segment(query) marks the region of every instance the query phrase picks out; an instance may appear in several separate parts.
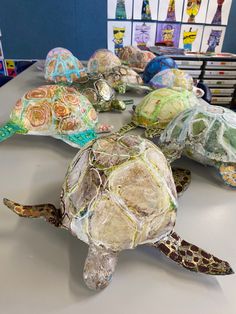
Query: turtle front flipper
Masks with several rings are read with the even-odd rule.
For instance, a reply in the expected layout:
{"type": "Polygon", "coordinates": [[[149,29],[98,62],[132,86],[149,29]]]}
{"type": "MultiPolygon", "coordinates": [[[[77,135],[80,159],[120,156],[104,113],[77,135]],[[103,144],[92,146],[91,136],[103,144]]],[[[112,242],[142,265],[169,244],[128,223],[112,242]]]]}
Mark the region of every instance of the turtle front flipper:
{"type": "Polygon", "coordinates": [[[131,122],[127,124],[120,128],[118,132],[117,133],[117,134],[122,135],[123,135],[128,132],[138,127],[137,126],[135,123],[131,122]]]}
{"type": "Polygon", "coordinates": [[[203,273],[213,275],[229,275],[234,273],[228,262],[221,260],[213,255],[206,252],[200,248],[183,240],[174,232],[173,232],[163,240],[156,242],[153,246],[157,248],[162,252],[168,257],[185,268],[189,269],[189,270],[203,273]]]}
{"type": "Polygon", "coordinates": [[[57,227],[60,227],[62,224],[62,215],[60,209],[57,209],[54,205],[50,204],[46,204],[34,205],[33,206],[29,205],[22,205],[20,204],[4,198],[3,201],[4,204],[15,213],[21,217],[30,218],[38,218],[42,217],[46,219],[46,221],[52,224],[57,227]]]}
{"type": "Polygon", "coordinates": [[[191,174],[190,170],[181,168],[177,168],[173,167],[172,170],[172,172],[178,196],[179,197],[187,190],[191,182],[191,174]]]}
{"type": "Polygon", "coordinates": [[[13,122],[12,121],[8,121],[4,126],[0,127],[0,142],[1,142],[12,136],[17,133],[27,133],[26,129],[23,128],[19,126],[13,122]]]}
{"type": "Polygon", "coordinates": [[[112,278],[117,262],[117,253],[109,250],[109,251],[102,247],[97,246],[93,244],[90,244],[89,249],[88,255],[85,262],[83,277],[86,284],[90,289],[94,290],[98,290],[103,289],[108,286],[112,278]]]}
{"type": "Polygon", "coordinates": [[[221,164],[218,169],[221,177],[225,184],[231,187],[232,188],[236,188],[236,164],[230,163],[232,164],[221,164]]]}

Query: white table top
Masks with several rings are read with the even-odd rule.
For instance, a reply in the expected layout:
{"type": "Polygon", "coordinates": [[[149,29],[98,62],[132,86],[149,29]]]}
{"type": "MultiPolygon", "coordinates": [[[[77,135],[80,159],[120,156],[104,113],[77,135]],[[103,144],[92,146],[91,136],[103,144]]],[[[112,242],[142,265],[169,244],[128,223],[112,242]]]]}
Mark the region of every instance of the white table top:
{"type": "MultiPolygon", "coordinates": [[[[67,167],[77,150],[58,140],[47,137],[17,135],[0,144],[0,306],[2,314],[35,314],[106,313],[119,314],[134,313],[163,314],[167,313],[184,314],[236,314],[236,275],[217,277],[194,273],[180,267],[152,248],[140,247],[136,249],[122,252],[112,283],[102,292],[94,293],[87,289],[82,278],[83,265],[87,252],[87,245],[83,243],[64,230],[54,228],[43,220],[23,219],[9,211],[2,203],[2,198],[6,197],[24,203],[34,204],[48,202],[58,205],[61,187],[67,167]]],[[[180,160],[179,164],[188,167],[192,172],[192,184],[179,202],[179,207],[176,230],[183,238],[228,261],[236,272],[236,193],[222,186],[216,177],[213,169],[206,168],[192,161],[180,160]]],[[[17,99],[30,89],[45,84],[42,73],[34,65],[0,89],[0,124],[8,120],[9,114],[17,99]]],[[[102,121],[112,120],[117,129],[124,123],[129,121],[130,115],[128,111],[124,113],[99,114],[102,121]]]]}

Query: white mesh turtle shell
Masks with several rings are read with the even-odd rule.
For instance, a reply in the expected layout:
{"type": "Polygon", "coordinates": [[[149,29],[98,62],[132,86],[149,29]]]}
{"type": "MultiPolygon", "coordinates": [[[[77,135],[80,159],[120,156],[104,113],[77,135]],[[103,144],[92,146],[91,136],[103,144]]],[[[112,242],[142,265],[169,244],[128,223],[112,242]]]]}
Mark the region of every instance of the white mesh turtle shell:
{"type": "Polygon", "coordinates": [[[45,67],[45,79],[49,82],[57,83],[61,82],[70,84],[74,82],[81,82],[87,79],[87,75],[86,70],[80,61],[68,50],[64,48],[58,47],[49,51],[46,58],[45,67]]]}
{"type": "Polygon", "coordinates": [[[215,275],[232,274],[232,269],[228,263],[219,259],[197,247],[181,239],[173,230],[175,224],[177,207],[177,195],[173,178],[168,162],[161,151],[151,142],[136,136],[121,136],[113,134],[96,140],[78,153],[69,167],[62,190],[61,199],[61,208],[57,209],[50,204],[31,206],[24,206],[4,198],[5,205],[22,217],[45,217],[47,221],[59,227],[65,228],[90,246],[84,269],[84,281],[90,289],[103,289],[109,284],[116,265],[119,253],[126,249],[133,249],[139,245],[144,244],[150,245],[160,250],[170,258],[187,269],[215,275]]]}
{"type": "Polygon", "coordinates": [[[205,165],[213,166],[217,168],[225,184],[226,184],[236,189],[236,113],[224,107],[209,105],[201,105],[184,111],[177,116],[170,123],[166,128],[159,139],[159,143],[169,160],[172,161],[183,154],[190,158],[195,160],[205,165]]]}
{"type": "Polygon", "coordinates": [[[95,51],[93,55],[90,58],[87,65],[88,72],[91,74],[94,74],[103,73],[117,66],[119,66],[121,65],[121,61],[120,60],[114,53],[109,50],[105,49],[100,49],[96,51],[95,51]]]}
{"type": "Polygon", "coordinates": [[[96,132],[110,131],[111,127],[108,125],[98,125],[98,118],[95,110],[87,98],[71,87],[52,85],[44,85],[27,92],[22,98],[18,100],[10,115],[10,119],[4,126],[0,128],[0,142],[17,133],[23,134],[51,136],[62,140],[75,147],[79,148],[91,140],[97,137],[96,132]]]}
{"type": "Polygon", "coordinates": [[[132,119],[132,122],[122,127],[119,132],[122,134],[127,132],[137,127],[137,126],[142,127],[146,129],[145,133],[147,137],[151,137],[159,135],[173,118],[186,109],[194,107],[199,105],[199,100],[193,93],[186,90],[175,90],[167,88],[161,88],[153,91],[143,98],[139,104],[135,107],[132,119]]]}

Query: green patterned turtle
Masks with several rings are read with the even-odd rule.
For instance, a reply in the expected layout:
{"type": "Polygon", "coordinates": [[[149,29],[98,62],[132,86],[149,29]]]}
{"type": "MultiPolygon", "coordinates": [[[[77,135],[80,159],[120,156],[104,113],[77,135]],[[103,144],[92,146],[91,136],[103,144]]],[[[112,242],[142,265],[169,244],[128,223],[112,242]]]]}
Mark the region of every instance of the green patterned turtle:
{"type": "Polygon", "coordinates": [[[177,203],[177,194],[171,170],[165,157],[158,147],[151,142],[138,136],[127,135],[123,136],[113,135],[100,138],[92,142],[77,154],[68,169],[61,194],[61,205],[59,209],[50,204],[31,206],[24,206],[4,198],[4,204],[20,216],[33,218],[42,217],[55,226],[65,228],[90,246],[84,269],[84,279],[87,286],[92,289],[101,289],[106,287],[111,280],[120,252],[126,249],[133,249],[139,245],[145,244],[158,249],[171,259],[187,269],[213,275],[224,275],[234,273],[228,263],[219,259],[197,247],[181,239],[173,230],[176,221],[177,203]]]}
{"type": "Polygon", "coordinates": [[[236,113],[224,107],[202,104],[202,105],[183,111],[172,120],[161,135],[159,139],[159,144],[161,148],[170,162],[180,157],[182,154],[204,165],[210,166],[214,166],[218,171],[225,184],[233,188],[236,188],[236,113]]]}
{"type": "Polygon", "coordinates": [[[159,135],[171,120],[177,115],[181,112],[188,108],[192,108],[199,104],[199,100],[197,98],[193,93],[186,90],[175,90],[166,88],[162,88],[154,91],[145,96],[139,104],[135,107],[132,119],[132,122],[122,127],[118,133],[123,134],[137,127],[142,127],[146,129],[145,135],[148,137],[151,137],[159,135]]]}
{"type": "Polygon", "coordinates": [[[10,119],[4,126],[0,127],[0,142],[8,138],[17,133],[22,134],[49,136],[60,139],[73,146],[79,148],[91,140],[97,137],[97,133],[110,132],[112,128],[110,125],[104,124],[99,125],[97,113],[87,98],[71,87],[55,85],[45,85],[29,91],[24,94],[22,98],[18,100],[10,115],[10,119]]]}

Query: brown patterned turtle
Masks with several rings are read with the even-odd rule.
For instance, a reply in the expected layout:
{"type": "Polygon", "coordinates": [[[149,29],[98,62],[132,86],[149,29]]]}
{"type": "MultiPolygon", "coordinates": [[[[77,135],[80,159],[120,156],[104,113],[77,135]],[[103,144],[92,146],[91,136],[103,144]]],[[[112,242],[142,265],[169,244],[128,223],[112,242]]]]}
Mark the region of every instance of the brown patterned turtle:
{"type": "Polygon", "coordinates": [[[177,194],[171,170],[165,157],[158,147],[151,142],[140,137],[129,135],[121,136],[115,134],[95,140],[77,154],[69,167],[62,190],[60,210],[50,204],[31,206],[24,206],[4,198],[4,204],[20,216],[33,218],[42,217],[56,226],[64,228],[70,231],[81,240],[90,245],[84,269],[84,281],[90,289],[103,289],[109,284],[116,265],[119,253],[126,249],[133,249],[139,245],[145,244],[158,249],[171,259],[187,269],[213,275],[224,275],[233,273],[229,264],[204,251],[198,247],[183,240],[173,231],[176,219],[177,205],[177,194]]]}

